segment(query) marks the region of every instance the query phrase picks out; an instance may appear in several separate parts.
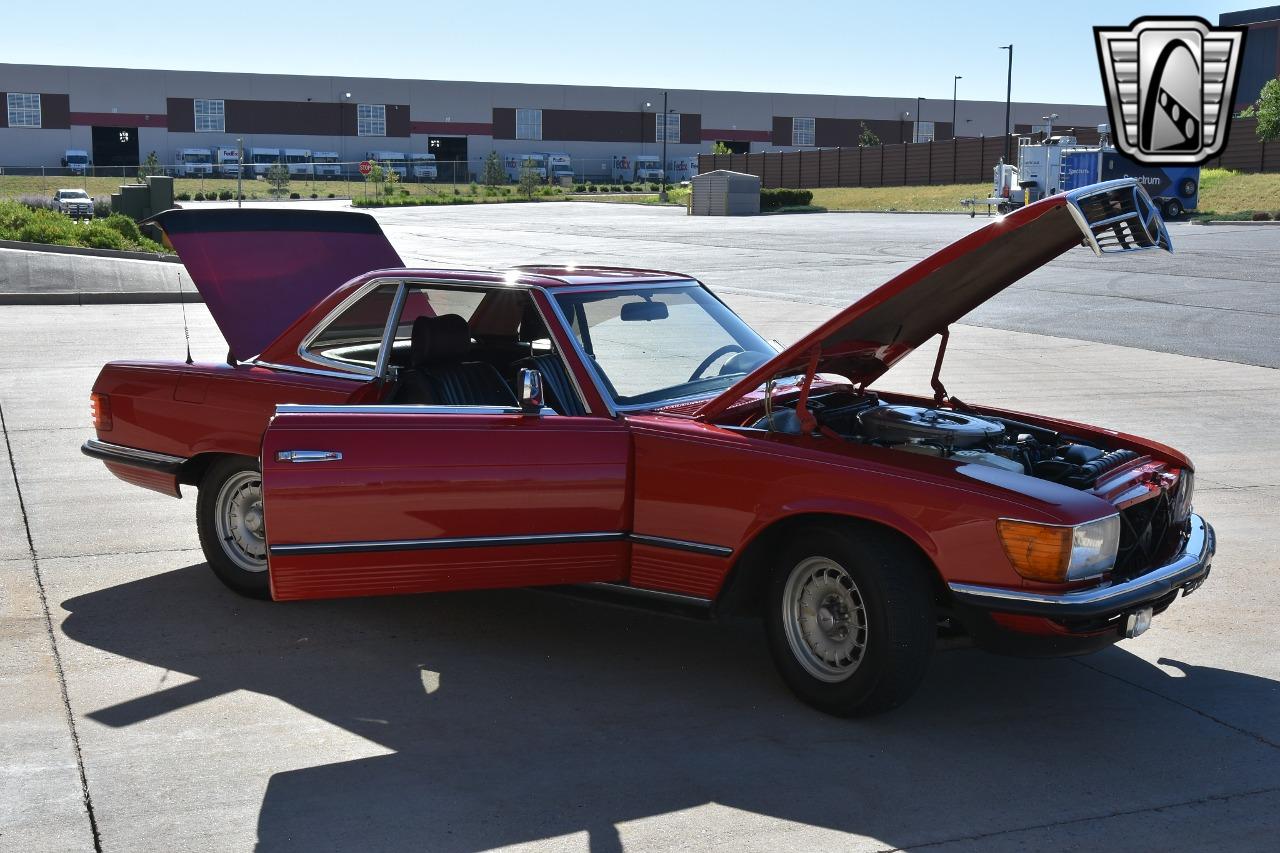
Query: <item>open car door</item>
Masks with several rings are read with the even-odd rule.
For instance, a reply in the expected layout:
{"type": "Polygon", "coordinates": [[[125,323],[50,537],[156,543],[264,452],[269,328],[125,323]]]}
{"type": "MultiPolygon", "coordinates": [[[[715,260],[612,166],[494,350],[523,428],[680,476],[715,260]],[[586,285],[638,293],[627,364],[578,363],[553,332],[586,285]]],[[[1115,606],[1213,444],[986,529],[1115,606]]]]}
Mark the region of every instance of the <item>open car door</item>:
{"type": "Polygon", "coordinates": [[[625,424],[609,418],[525,414],[505,407],[375,406],[281,406],[264,435],[262,473],[272,597],[277,600],[307,599],[622,580],[625,576],[629,503],[630,434],[625,424]]]}

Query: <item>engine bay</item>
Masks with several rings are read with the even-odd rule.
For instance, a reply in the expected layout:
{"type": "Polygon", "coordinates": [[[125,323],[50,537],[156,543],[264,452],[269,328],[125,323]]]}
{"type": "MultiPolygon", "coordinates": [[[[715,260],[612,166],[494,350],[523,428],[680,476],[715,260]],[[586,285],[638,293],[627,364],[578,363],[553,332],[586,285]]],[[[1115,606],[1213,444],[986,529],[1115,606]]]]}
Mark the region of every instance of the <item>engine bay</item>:
{"type": "MultiPolygon", "coordinates": [[[[819,426],[847,440],[901,451],[999,468],[1084,490],[1092,488],[1103,475],[1140,457],[1136,451],[1125,449],[1103,449],[1050,429],[1010,419],[946,408],[884,403],[875,393],[841,391],[813,396],[806,407],[819,426]]],[[[765,416],[746,426],[790,435],[802,433],[801,419],[793,401],[773,405],[765,416]]]]}

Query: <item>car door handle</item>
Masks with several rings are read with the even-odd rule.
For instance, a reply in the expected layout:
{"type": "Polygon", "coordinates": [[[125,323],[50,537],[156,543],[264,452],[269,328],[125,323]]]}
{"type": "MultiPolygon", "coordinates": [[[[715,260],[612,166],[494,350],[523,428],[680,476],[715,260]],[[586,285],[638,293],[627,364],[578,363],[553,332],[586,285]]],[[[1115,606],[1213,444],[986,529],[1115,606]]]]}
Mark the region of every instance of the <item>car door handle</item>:
{"type": "Polygon", "coordinates": [[[317,450],[284,450],[276,452],[276,462],[291,462],[302,463],[340,461],[343,457],[342,453],[337,451],[317,450]]]}

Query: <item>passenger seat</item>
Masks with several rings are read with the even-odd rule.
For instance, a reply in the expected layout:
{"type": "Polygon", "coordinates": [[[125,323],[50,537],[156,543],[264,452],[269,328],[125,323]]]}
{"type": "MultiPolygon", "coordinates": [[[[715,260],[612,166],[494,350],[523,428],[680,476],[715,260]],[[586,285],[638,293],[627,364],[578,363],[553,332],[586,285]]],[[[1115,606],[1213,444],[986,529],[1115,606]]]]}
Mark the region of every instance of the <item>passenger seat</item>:
{"type": "Polygon", "coordinates": [[[469,355],[471,344],[470,330],[465,319],[455,313],[437,317],[419,316],[412,327],[409,368],[403,371],[389,402],[404,404],[503,406],[515,408],[518,404],[515,394],[496,368],[487,362],[462,360],[469,355]]]}

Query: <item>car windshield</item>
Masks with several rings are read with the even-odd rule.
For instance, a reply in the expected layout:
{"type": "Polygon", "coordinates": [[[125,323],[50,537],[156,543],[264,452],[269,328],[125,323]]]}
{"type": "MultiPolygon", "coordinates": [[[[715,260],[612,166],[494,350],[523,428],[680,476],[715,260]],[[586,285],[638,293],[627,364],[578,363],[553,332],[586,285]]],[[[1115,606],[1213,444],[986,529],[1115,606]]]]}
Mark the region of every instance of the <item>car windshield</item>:
{"type": "Polygon", "coordinates": [[[87,192],[80,190],[65,190],[58,192],[61,199],[88,199],[87,192]]]}
{"type": "Polygon", "coordinates": [[[87,163],[87,157],[84,155],[70,155],[66,158],[68,163],[79,164],[87,163]]]}
{"type": "Polygon", "coordinates": [[[647,406],[679,398],[714,393],[725,389],[775,354],[767,342],[699,284],[691,283],[675,286],[559,294],[556,299],[592,366],[619,406],[647,406]]]}

